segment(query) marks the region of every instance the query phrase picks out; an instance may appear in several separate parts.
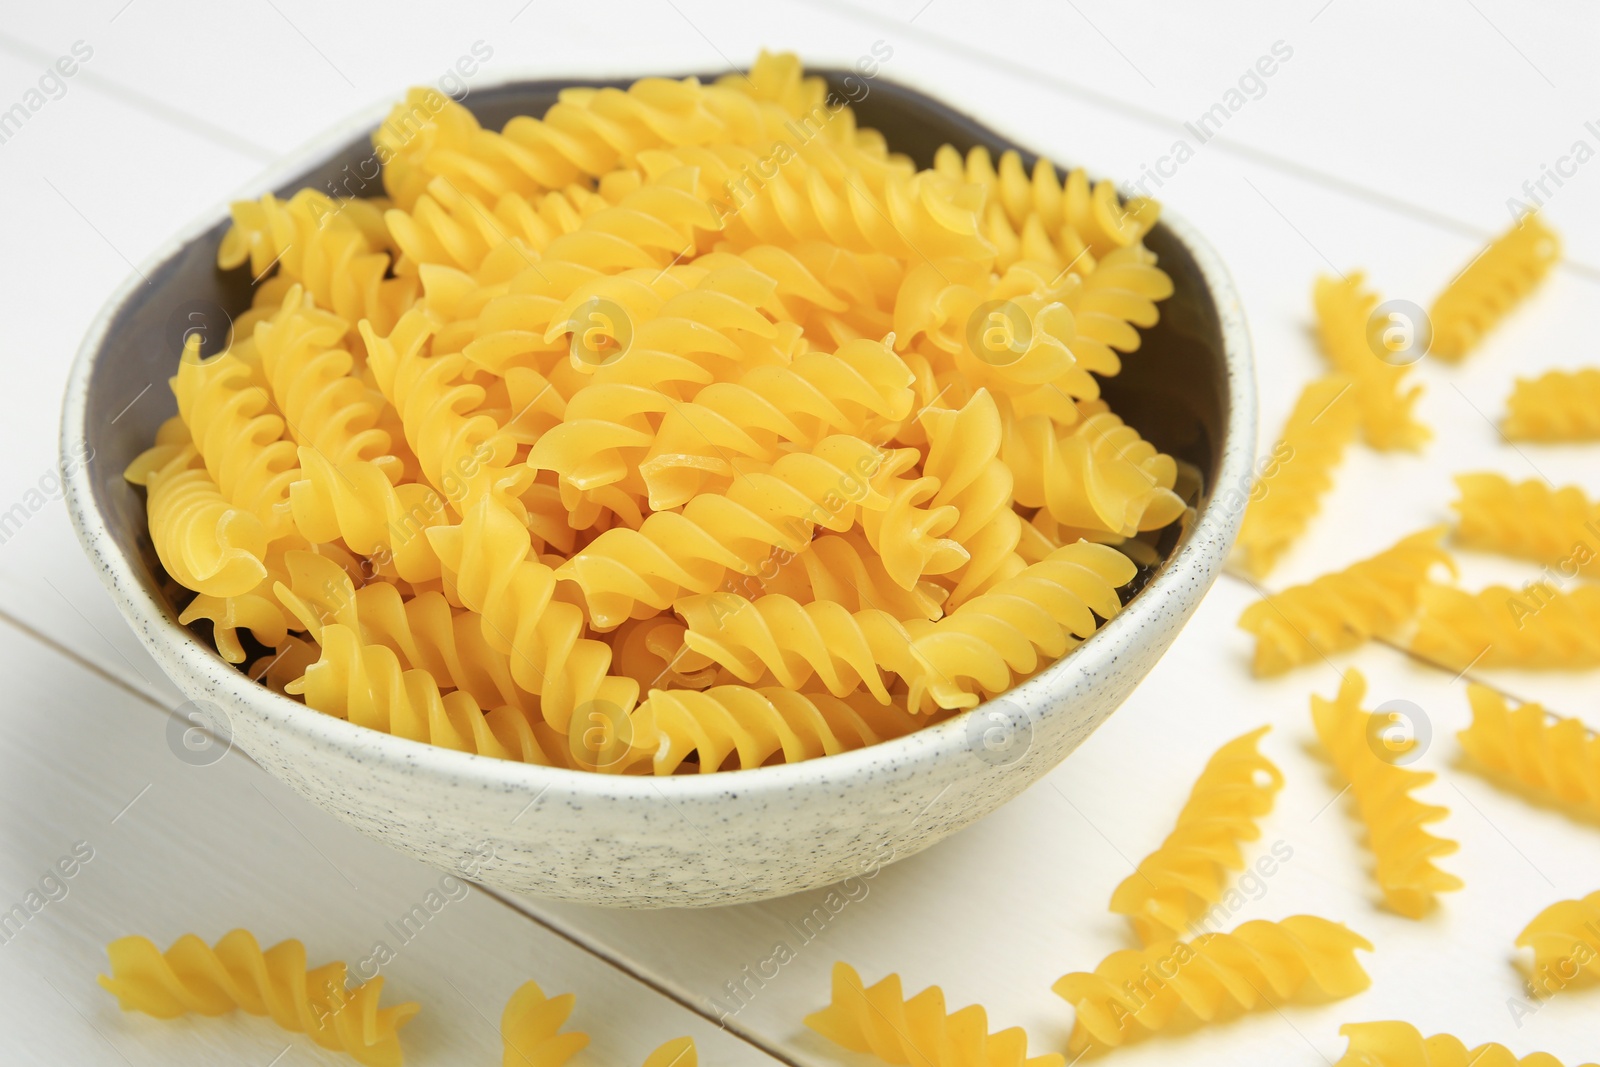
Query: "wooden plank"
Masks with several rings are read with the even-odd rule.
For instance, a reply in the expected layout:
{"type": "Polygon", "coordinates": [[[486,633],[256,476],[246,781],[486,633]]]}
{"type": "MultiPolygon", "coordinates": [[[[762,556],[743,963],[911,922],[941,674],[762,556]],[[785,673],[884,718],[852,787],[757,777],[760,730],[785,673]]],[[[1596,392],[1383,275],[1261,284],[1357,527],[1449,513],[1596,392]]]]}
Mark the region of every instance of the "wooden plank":
{"type": "Polygon", "coordinates": [[[574,1065],[633,1064],[667,1038],[692,1034],[708,1064],[770,1064],[767,1055],[466,883],[396,854],[321,813],[236,752],[185,748],[180,721],[89,674],[9,627],[0,627],[0,670],[9,686],[0,725],[0,910],[51,897],[23,923],[6,926],[0,954],[0,1057],[8,1063],[157,1065],[350,1063],[244,1013],[167,1022],[122,1011],[94,979],[106,971],[105,944],[118,936],[141,933],[164,947],[187,931],[214,940],[237,925],[250,928],[265,945],[290,936],[304,941],[311,963],[371,961],[385,979],[384,1004],[414,998],[424,1009],[402,1032],[408,1065],[500,1063],[499,1017],[507,996],[525,980],[536,979],[547,994],[577,993],[571,1027],[589,1032],[594,1041],[574,1065]],[[81,862],[71,878],[50,877],[76,847],[81,862]]]}

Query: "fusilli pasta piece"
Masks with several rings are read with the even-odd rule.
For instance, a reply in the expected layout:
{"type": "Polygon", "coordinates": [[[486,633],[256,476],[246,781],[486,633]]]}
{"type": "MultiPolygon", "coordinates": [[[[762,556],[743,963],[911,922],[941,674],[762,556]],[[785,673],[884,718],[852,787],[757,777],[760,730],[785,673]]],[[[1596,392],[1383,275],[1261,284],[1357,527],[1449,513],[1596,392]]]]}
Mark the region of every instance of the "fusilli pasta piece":
{"type": "Polygon", "coordinates": [[[572,1012],[575,997],[570,993],[547,999],[537,982],[530,980],[518,988],[509,999],[503,1011],[500,1026],[503,1043],[503,1067],[560,1067],[590,1043],[588,1033],[560,1030],[572,1012]]]}
{"type": "Polygon", "coordinates": [[[1455,536],[1466,547],[1521,557],[1561,568],[1568,574],[1596,572],[1600,555],[1600,505],[1577,486],[1554,488],[1537,477],[1516,483],[1494,472],[1457,475],[1458,498],[1452,505],[1458,514],[1455,536]]]}
{"type": "Polygon", "coordinates": [[[1474,593],[1450,586],[1428,584],[1422,591],[1421,612],[1410,648],[1417,654],[1455,670],[1465,670],[1471,666],[1573,669],[1600,665],[1600,587],[1582,586],[1564,592],[1548,581],[1530,583],[1520,592],[1498,584],[1474,593]]]}
{"type": "MultiPolygon", "coordinates": [[[[1339,1032],[1349,1040],[1347,1051],[1333,1067],[1563,1067],[1559,1060],[1546,1053],[1533,1053],[1521,1058],[1504,1046],[1490,1042],[1471,1049],[1449,1033],[1425,1037],[1413,1026],[1400,1020],[1345,1024],[1339,1032]]],[[[1594,1063],[1577,1067],[1598,1067],[1594,1063]]]]}
{"type": "Polygon", "coordinates": [[[1240,617],[1239,626],[1257,637],[1253,668],[1258,676],[1276,674],[1335,652],[1350,649],[1376,636],[1392,636],[1417,613],[1421,591],[1433,570],[1441,565],[1456,573],[1452,560],[1440,546],[1447,527],[1439,526],[1409,535],[1387,549],[1340,570],[1265,597],[1249,606],[1240,617]]]}
{"type": "Polygon", "coordinates": [[[1116,1047],[1184,1020],[1210,1022],[1229,1013],[1247,1011],[1317,994],[1326,999],[1342,999],[1367,988],[1370,980],[1355,956],[1356,949],[1372,950],[1371,944],[1341,924],[1308,915],[1296,915],[1277,922],[1257,920],[1244,923],[1231,933],[1204,934],[1189,941],[1164,941],[1141,949],[1113,952],[1091,972],[1073,972],[1056,981],[1052,990],[1075,1007],[1076,1017],[1068,1046],[1069,1054],[1077,1056],[1090,1048],[1116,1047]]]}
{"type": "Polygon", "coordinates": [[[676,774],[692,754],[701,774],[717,771],[731,760],[737,769],[752,769],[774,761],[793,762],[856,749],[911,732],[924,724],[902,709],[882,706],[868,698],[838,699],[824,693],[805,693],[782,687],[753,688],[741,685],[718,685],[703,691],[653,689],[631,716],[629,741],[635,749],[651,752],[656,775],[676,774]]]}
{"type": "Polygon", "coordinates": [[[1600,979],[1600,890],[1578,899],[1560,901],[1542,910],[1519,934],[1516,941],[1517,946],[1534,950],[1534,969],[1545,974],[1551,974],[1565,985],[1583,977],[1591,983],[1600,979]]]}
{"type": "Polygon", "coordinates": [[[1402,386],[1411,367],[1388,363],[1373,349],[1368,325],[1379,302],[1378,296],[1366,287],[1363,273],[1355,271],[1341,280],[1319,277],[1313,291],[1321,348],[1336,372],[1351,379],[1353,399],[1361,411],[1362,436],[1373,448],[1418,450],[1431,436],[1431,431],[1416,419],[1413,410],[1422,390],[1421,385],[1402,386]]]}
{"type": "Polygon", "coordinates": [[[298,940],[286,940],[264,952],[247,930],[230,931],[212,949],[193,934],[181,937],[164,954],[149,939],[131,935],[108,945],[112,975],[99,977],[99,984],[117,997],[120,1007],[168,1019],[192,1012],[215,1017],[239,1008],[250,1014],[269,1017],[283,1029],[308,1035],[323,1048],[347,1053],[368,1067],[398,1067],[404,1060],[396,1032],[420,1010],[414,1001],[379,1009],[378,1005],[384,980],[380,977],[351,988],[347,985],[345,964],[337,962],[307,970],[305,949],[298,940]]]}
{"type": "Polygon", "coordinates": [[[1375,877],[1389,907],[1399,915],[1418,919],[1434,906],[1437,893],[1461,889],[1462,880],[1434,866],[1435,858],[1455,853],[1458,843],[1432,835],[1423,827],[1449,816],[1449,809],[1420,802],[1411,793],[1434,779],[1435,775],[1396,765],[1378,753],[1386,743],[1383,718],[1360,708],[1367,684],[1363,676],[1353,668],[1348,671],[1336,698],[1331,701],[1314,694],[1311,699],[1313,723],[1323,748],[1349,787],[1369,836],[1376,863],[1375,877]]]}
{"type": "Polygon", "coordinates": [[[986,1011],[977,1004],[947,1014],[942,990],[934,985],[907,999],[903,994],[899,974],[891,974],[867,988],[855,969],[840,961],[833,967],[831,1001],[827,1007],[806,1017],[806,1025],[832,1042],[854,1052],[868,1053],[887,1063],[907,1067],[1061,1067],[1064,1059],[1055,1052],[1029,1057],[1027,1033],[1016,1027],[989,1033],[986,1011]]]}
{"type": "Polygon", "coordinates": [[[698,1053],[696,1045],[692,1037],[686,1036],[672,1039],[659,1046],[646,1057],[642,1067],[698,1067],[698,1053]]]}
{"type": "Polygon", "coordinates": [[[378,731],[455,750],[549,766],[567,766],[562,738],[553,736],[515,707],[504,706],[484,712],[468,693],[458,690],[442,693],[437,680],[426,669],[404,669],[397,655],[383,644],[365,643],[351,627],[336,623],[322,626],[320,635],[321,657],[307,668],[303,677],[287,684],[286,692],[300,696],[314,709],[378,731]]]}
{"type": "Polygon", "coordinates": [[[221,598],[236,596],[252,591],[268,573],[264,560],[268,544],[267,532],[253,512],[232,506],[202,466],[198,454],[191,445],[172,457],[164,467],[147,475],[147,510],[151,537],[162,566],[180,584],[199,593],[221,598]]]}
{"type": "Polygon", "coordinates": [[[1447,285],[1435,300],[1429,313],[1433,337],[1429,353],[1452,363],[1461,360],[1510,309],[1536,287],[1559,258],[1561,249],[1559,239],[1535,213],[1526,215],[1509,230],[1497,237],[1447,285]]]}
{"type": "Polygon", "coordinates": [[[1236,545],[1242,569],[1258,580],[1266,576],[1280,556],[1303,531],[1320,508],[1322,495],[1332,486],[1332,473],[1353,437],[1360,418],[1360,407],[1347,395],[1354,383],[1340,374],[1312,382],[1301,392],[1274,452],[1280,463],[1261,478],[1243,517],[1236,545]]]}
{"type": "Polygon", "coordinates": [[[1226,871],[1246,868],[1239,843],[1260,837],[1257,820],[1270,811],[1284,778],[1276,766],[1258,752],[1257,745],[1270,727],[1262,727],[1224,744],[1208,761],[1177,818],[1176,826],[1159,848],[1140,861],[1135,872],[1118,885],[1111,898],[1110,911],[1128,916],[1142,944],[1148,945],[1181,935],[1223,896],[1226,871]]]}
{"type": "Polygon", "coordinates": [[[1475,683],[1468,690],[1473,719],[1469,727],[1456,735],[1462,746],[1477,765],[1538,795],[1600,819],[1600,737],[1578,719],[1552,715],[1542,706],[1531,701],[1513,709],[1503,695],[1475,683]]]}
{"type": "Polygon", "coordinates": [[[1505,436],[1512,440],[1551,441],[1591,441],[1600,438],[1600,368],[1585,368],[1574,371],[1551,371],[1535,378],[1517,378],[1507,403],[1508,411],[1502,425],[1505,436]]]}

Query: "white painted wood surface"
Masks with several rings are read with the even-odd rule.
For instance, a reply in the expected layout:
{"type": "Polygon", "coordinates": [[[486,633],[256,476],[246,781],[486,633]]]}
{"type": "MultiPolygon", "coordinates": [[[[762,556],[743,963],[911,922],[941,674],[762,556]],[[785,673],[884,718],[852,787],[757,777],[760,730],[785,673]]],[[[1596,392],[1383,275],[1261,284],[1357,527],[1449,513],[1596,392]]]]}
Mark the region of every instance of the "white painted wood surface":
{"type": "MultiPolygon", "coordinates": [[[[156,0],[9,10],[0,22],[0,110],[11,105],[77,40],[95,49],[78,74],[0,149],[7,236],[0,262],[7,388],[0,395],[0,514],[22,502],[30,516],[0,546],[0,652],[9,698],[0,717],[0,903],[20,898],[74,841],[91,841],[96,857],[0,954],[0,1060],[29,1063],[248,1063],[336,1061],[252,1018],[165,1024],[122,1014],[94,984],[106,941],[123,933],[219,935],[234,924],[307,941],[313,959],[357,958],[439,875],[390,853],[304,805],[238,755],[190,768],[168,752],[165,715],[181,699],[143,654],[80,556],[52,484],[60,387],[84,324],[114,284],[166,236],[344,114],[436,77],[479,39],[495,49],[483,77],[619,74],[726,67],[767,46],[793,48],[816,63],[850,63],[880,38],[895,49],[883,76],[921,86],[1056,158],[1134,182],[1278,40],[1294,54],[1157,193],[1211,237],[1237,277],[1257,342],[1265,451],[1303,383],[1323,368],[1307,333],[1314,276],[1365,268],[1381,293],[1423,304],[1509,219],[1506,203],[1583,139],[1599,150],[1599,21],[1586,5],[1442,0],[1398,7],[1367,0],[1156,5],[787,0],[758,9],[722,0],[587,4],[319,5],[287,0],[227,7],[156,0]]],[[[576,1023],[595,1036],[588,1063],[632,1063],[665,1037],[695,1032],[706,1064],[763,1062],[762,1047],[798,1064],[852,1063],[799,1024],[827,995],[827,969],[842,957],[872,980],[892,970],[989,1007],[996,1025],[1026,1024],[1038,1049],[1060,1048],[1072,1018],[1048,984],[1128,942],[1104,902],[1134,861],[1159,842],[1207,752],[1260,722],[1277,724],[1266,746],[1290,778],[1264,836],[1296,851],[1239,919],[1314,912],[1343,920],[1375,941],[1374,990],[1347,1004],[1266,1015],[1117,1053],[1120,1062],[1315,1063],[1337,1057],[1339,1022],[1390,1016],[1576,1061],[1600,1056],[1591,1024],[1600,991],[1562,996],[1516,1025],[1506,1003],[1520,992],[1511,939],[1544,904],[1600,888],[1600,833],[1524,804],[1460,769],[1453,733],[1467,722],[1464,683],[1388,649],[1371,648],[1263,685],[1248,678],[1248,639],[1232,625],[1253,592],[1230,576],[1131,702],[1066,764],[1016,803],[936,849],[883,871],[805,945],[796,927],[825,894],[708,913],[617,913],[474,894],[449,908],[388,968],[392,995],[425,1003],[405,1037],[413,1064],[495,1063],[499,1042],[488,1022],[522,979],[580,994],[576,1023]],[[1352,664],[1372,679],[1374,701],[1402,696],[1423,706],[1433,726],[1428,797],[1453,809],[1442,831],[1463,844],[1444,864],[1469,882],[1424,923],[1378,912],[1353,816],[1309,742],[1308,692],[1331,693],[1352,664]],[[742,1008],[726,993],[782,939],[799,950],[742,1008]]],[[[1516,375],[1599,362],[1594,314],[1600,281],[1600,162],[1588,161],[1543,200],[1570,253],[1547,287],[1461,368],[1420,367],[1435,443],[1415,458],[1352,450],[1323,516],[1272,577],[1276,588],[1350,561],[1448,515],[1452,473],[1485,468],[1600,491],[1594,450],[1506,445],[1494,427],[1516,375]]],[[[1475,677],[1596,722],[1592,673],[1473,672],[1475,677]]],[[[1524,582],[1534,569],[1499,559],[1465,557],[1466,583],[1524,582]]]]}

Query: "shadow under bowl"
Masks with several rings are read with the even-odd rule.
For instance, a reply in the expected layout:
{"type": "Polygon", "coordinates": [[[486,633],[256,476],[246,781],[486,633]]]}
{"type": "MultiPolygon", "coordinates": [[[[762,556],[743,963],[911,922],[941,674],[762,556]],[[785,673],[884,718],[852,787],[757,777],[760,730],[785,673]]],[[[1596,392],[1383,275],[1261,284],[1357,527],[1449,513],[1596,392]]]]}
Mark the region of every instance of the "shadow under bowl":
{"type": "MultiPolygon", "coordinates": [[[[176,619],[187,595],[163,574],[147,532],[143,494],[121,475],[176,407],[165,382],[175,369],[183,335],[198,329],[220,347],[231,315],[249,307],[249,271],[219,272],[214,257],[229,219],[221,206],[161,250],[110,298],[81,343],[65,400],[61,435],[69,510],[85,551],[146,648],[192,702],[214,705],[234,743],[267,770],[347,823],[413,857],[500,889],[584,903],[633,907],[704,906],[753,901],[876,873],[884,864],[917,852],[990,813],[1057,765],[1119,706],[1171,643],[1212,583],[1236,535],[1254,447],[1255,403],[1249,338],[1235,289],[1215,253],[1190,227],[1167,213],[1146,239],[1176,287],[1155,325],[1103,390],[1114,409],[1149,441],[1199,472],[1194,513],[1153,542],[1160,563],[1144,568],[1126,608],[1082,646],[994,701],[928,729],[869,748],[790,765],[662,779],[606,776],[502,761],[401,739],[322,714],[253,682],[176,619]]],[[[878,79],[855,108],[862,125],[881,129],[892,148],[928,167],[938,145],[1020,147],[921,92],[878,79]]],[[[378,196],[369,137],[387,109],[360,115],[261,179],[256,192],[287,195],[304,186],[378,196]]],[[[515,81],[473,90],[467,104],[486,127],[499,128],[512,115],[542,114],[567,85],[626,83],[515,81]]],[[[819,71],[838,88],[849,72],[819,71]]]]}

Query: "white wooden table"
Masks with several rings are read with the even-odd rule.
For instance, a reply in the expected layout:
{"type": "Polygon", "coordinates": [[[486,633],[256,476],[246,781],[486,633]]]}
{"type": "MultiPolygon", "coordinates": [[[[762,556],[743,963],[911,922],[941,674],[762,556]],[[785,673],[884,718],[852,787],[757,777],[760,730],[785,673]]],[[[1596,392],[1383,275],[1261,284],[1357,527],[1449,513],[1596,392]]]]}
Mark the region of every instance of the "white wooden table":
{"type": "MultiPolygon", "coordinates": [[[[1277,41],[1293,54],[1156,193],[1214,240],[1240,283],[1257,345],[1265,448],[1320,359],[1308,337],[1310,284],[1317,273],[1365,267],[1382,293],[1423,303],[1509,218],[1507,203],[1582,140],[1600,149],[1600,16],[1581,0],[1525,6],[1506,0],[1308,0],[1206,4],[784,0],[759,8],[729,0],[333,5],[297,0],[97,0],[76,5],[9,4],[0,23],[0,111],[16,102],[80,40],[93,56],[0,147],[5,236],[0,255],[0,514],[23,505],[0,545],[0,910],[19,900],[79,841],[94,853],[56,899],[0,945],[0,1062],[52,1064],[333,1063],[339,1060],[250,1016],[165,1023],[124,1013],[94,984],[108,939],[136,931],[161,941],[248,925],[266,940],[297,935],[318,959],[359,959],[440,877],[329,819],[235,753],[202,768],[175,759],[165,739],[179,695],[140,650],[78,551],[54,482],[57,409],[69,359],[90,316],[115,284],[169,233],[345,114],[439,76],[478,40],[494,49],[482,78],[666,72],[748,62],[763,44],[844,66],[881,39],[894,49],[883,75],[927,89],[1040,150],[1134,182],[1277,41]]],[[[1344,1004],[1271,1013],[1114,1053],[1119,1063],[1314,1064],[1338,1058],[1340,1022],[1393,1017],[1574,1062],[1600,1057],[1600,990],[1561,996],[1517,1022],[1508,1006],[1523,990],[1511,940],[1544,904],[1600,889],[1600,833],[1524,804],[1461,770],[1453,733],[1468,721],[1464,681],[1379,646],[1263,684],[1248,677],[1248,639],[1232,625],[1254,591],[1225,576],[1167,657],[1112,721],[1051,776],[994,817],[887,871],[808,944],[794,930],[822,893],[714,912],[626,913],[471,893],[439,913],[385,968],[390,996],[424,1002],[404,1038],[414,1065],[498,1063],[498,1011],[522,980],[579,995],[574,1024],[595,1036],[580,1064],[631,1064],[667,1037],[695,1034],[707,1064],[867,1062],[829,1047],[800,1021],[827,999],[831,963],[845,958],[871,980],[898,969],[912,989],[941,982],[953,1005],[983,1002],[997,1026],[1026,1025],[1038,1050],[1063,1048],[1072,1015],[1048,985],[1127,943],[1108,893],[1164,833],[1207,752],[1252,726],[1277,723],[1265,746],[1290,779],[1264,834],[1295,853],[1237,919],[1310,912],[1345,921],[1377,943],[1372,990],[1344,1004]],[[1403,696],[1426,709],[1435,739],[1420,765],[1442,775],[1424,794],[1454,812],[1441,831],[1463,845],[1445,864],[1468,883],[1422,923],[1378,911],[1358,828],[1310,743],[1307,694],[1331,694],[1350,664],[1368,673],[1374,702],[1403,696]],[[741,1008],[726,991],[784,940],[797,956],[741,1008]]],[[[1542,200],[1569,253],[1544,290],[1461,369],[1420,368],[1435,442],[1419,457],[1352,451],[1322,518],[1272,577],[1277,587],[1343,564],[1447,516],[1451,473],[1485,468],[1600,491],[1594,449],[1508,447],[1493,428],[1516,373],[1600,362],[1600,162],[1588,161],[1542,200]]],[[[1592,674],[1473,673],[1476,678],[1599,724],[1592,674]]],[[[1531,568],[1467,556],[1465,582],[1526,581],[1531,568]]]]}

